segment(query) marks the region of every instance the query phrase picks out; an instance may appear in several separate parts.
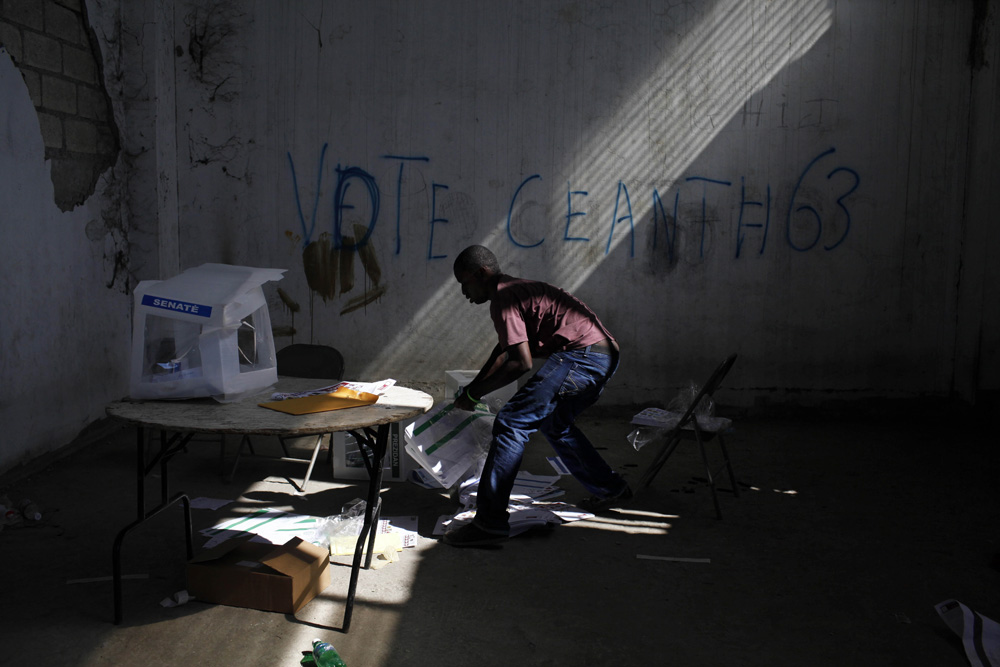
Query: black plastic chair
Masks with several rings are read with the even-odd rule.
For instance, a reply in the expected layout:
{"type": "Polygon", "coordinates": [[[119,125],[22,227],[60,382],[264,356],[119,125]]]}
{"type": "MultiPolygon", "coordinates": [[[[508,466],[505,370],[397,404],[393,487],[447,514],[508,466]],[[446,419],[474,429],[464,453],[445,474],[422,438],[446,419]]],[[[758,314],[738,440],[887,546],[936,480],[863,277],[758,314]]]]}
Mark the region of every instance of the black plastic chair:
{"type": "MultiPolygon", "coordinates": [[[[343,379],[344,371],[344,358],[338,350],[329,346],[310,344],[292,344],[276,352],[277,369],[278,375],[302,378],[327,379],[339,381],[343,379]]],[[[316,435],[316,440],[312,447],[311,459],[302,459],[290,456],[285,437],[278,437],[285,456],[281,460],[308,462],[308,468],[299,490],[305,492],[325,437],[329,443],[327,451],[327,462],[332,466],[333,433],[316,435]]]]}
{"type": "Polygon", "coordinates": [[[723,432],[731,427],[731,420],[723,418],[697,416],[700,404],[708,397],[712,396],[735,363],[737,355],[733,354],[721,363],[698,392],[685,412],[667,412],[664,423],[669,425],[664,435],[665,441],[640,480],[638,490],[646,489],[683,439],[694,439],[698,444],[712,494],[718,520],[722,518],[715,480],[716,475],[724,469],[728,472],[734,496],[739,497],[738,486],[724,441],[723,432]],[[713,473],[709,461],[705,445],[712,440],[717,440],[722,454],[722,465],[713,473]]]}
{"type": "MultiPolygon", "coordinates": [[[[276,356],[277,374],[281,376],[339,381],[343,379],[344,371],[344,358],[338,350],[329,346],[310,344],[292,344],[277,351],[276,356]]],[[[325,438],[329,443],[326,461],[332,466],[333,434],[317,434],[315,441],[311,446],[312,454],[309,459],[295,457],[289,452],[287,438],[278,435],[283,454],[280,460],[293,462],[308,463],[308,468],[301,485],[292,482],[300,492],[305,492],[325,438]]],[[[227,480],[231,480],[245,444],[253,451],[248,437],[244,436],[236,452],[236,457],[227,480]]]]}

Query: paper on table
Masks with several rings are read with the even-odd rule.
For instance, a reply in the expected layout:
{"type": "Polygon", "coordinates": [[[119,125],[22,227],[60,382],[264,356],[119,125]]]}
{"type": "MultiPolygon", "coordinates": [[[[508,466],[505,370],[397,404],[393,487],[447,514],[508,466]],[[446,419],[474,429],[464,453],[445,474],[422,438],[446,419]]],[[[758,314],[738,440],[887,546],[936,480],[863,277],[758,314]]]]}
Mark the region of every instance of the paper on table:
{"type": "Polygon", "coordinates": [[[340,387],[329,393],[312,395],[257,404],[260,406],[293,415],[300,415],[329,411],[375,404],[378,400],[378,395],[365,392],[360,392],[344,387],[340,387]]]}
{"type": "Polygon", "coordinates": [[[358,392],[382,395],[390,387],[394,385],[396,381],[393,379],[386,379],[375,382],[362,382],[344,381],[324,387],[300,392],[277,392],[272,394],[271,399],[275,401],[298,398],[330,393],[340,388],[345,388],[358,392]]]}

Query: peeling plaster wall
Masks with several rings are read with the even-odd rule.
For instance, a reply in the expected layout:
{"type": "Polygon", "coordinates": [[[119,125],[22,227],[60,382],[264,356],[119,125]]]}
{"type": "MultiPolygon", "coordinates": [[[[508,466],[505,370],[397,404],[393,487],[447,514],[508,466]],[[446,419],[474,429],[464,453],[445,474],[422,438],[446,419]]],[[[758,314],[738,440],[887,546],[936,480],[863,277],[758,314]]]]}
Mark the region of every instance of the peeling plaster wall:
{"type": "Polygon", "coordinates": [[[104,414],[104,404],[127,393],[127,348],[130,337],[130,307],[120,266],[122,239],[117,223],[113,181],[108,171],[97,181],[96,192],[84,204],[64,212],[58,207],[37,113],[22,74],[4,48],[0,50],[0,231],[0,263],[4,273],[0,293],[0,471],[64,446],[104,414]]]}

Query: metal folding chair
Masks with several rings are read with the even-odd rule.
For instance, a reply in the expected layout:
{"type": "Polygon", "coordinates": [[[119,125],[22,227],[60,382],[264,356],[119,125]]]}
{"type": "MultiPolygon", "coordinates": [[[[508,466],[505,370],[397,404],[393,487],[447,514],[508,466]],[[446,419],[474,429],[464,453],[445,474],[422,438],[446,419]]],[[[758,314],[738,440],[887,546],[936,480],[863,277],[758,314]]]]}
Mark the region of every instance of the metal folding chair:
{"type": "Polygon", "coordinates": [[[737,355],[733,354],[721,363],[698,392],[685,412],[658,411],[656,418],[640,422],[646,425],[664,428],[665,441],[640,480],[638,491],[647,488],[683,439],[694,439],[698,444],[712,494],[718,520],[722,517],[715,479],[723,469],[727,470],[734,496],[739,498],[739,490],[722,433],[730,428],[732,422],[728,418],[697,416],[700,405],[715,392],[735,362],[737,355]],[[715,439],[719,444],[722,456],[722,465],[713,472],[705,445],[715,439]]]}

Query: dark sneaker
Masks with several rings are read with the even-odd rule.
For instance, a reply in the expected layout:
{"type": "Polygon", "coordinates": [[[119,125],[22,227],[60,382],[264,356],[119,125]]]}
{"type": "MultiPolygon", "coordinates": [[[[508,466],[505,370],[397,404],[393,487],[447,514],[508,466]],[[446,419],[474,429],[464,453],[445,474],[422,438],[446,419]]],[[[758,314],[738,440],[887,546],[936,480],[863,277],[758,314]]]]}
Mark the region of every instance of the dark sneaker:
{"type": "Polygon", "coordinates": [[[627,502],[634,496],[630,487],[627,483],[623,490],[617,494],[605,497],[593,496],[585,499],[577,503],[577,506],[587,512],[596,514],[605,511],[610,508],[627,502]]]}
{"type": "Polygon", "coordinates": [[[507,535],[488,532],[480,528],[472,523],[470,523],[456,529],[450,530],[444,534],[442,541],[447,544],[457,547],[477,547],[498,545],[508,539],[507,535]]]}

